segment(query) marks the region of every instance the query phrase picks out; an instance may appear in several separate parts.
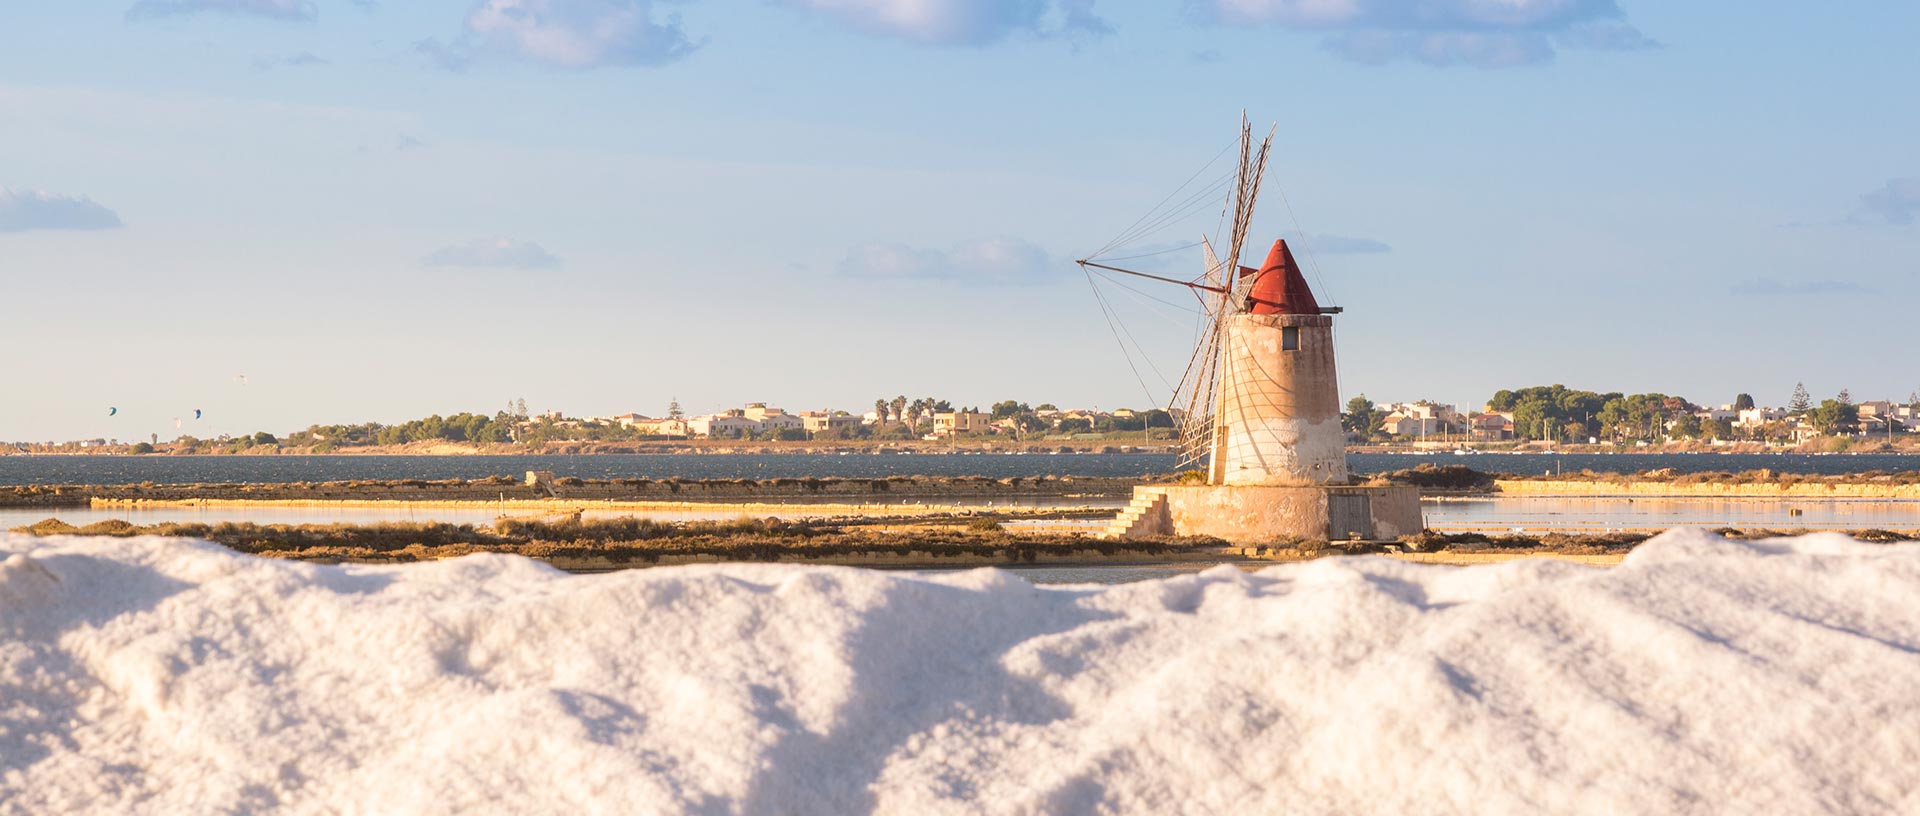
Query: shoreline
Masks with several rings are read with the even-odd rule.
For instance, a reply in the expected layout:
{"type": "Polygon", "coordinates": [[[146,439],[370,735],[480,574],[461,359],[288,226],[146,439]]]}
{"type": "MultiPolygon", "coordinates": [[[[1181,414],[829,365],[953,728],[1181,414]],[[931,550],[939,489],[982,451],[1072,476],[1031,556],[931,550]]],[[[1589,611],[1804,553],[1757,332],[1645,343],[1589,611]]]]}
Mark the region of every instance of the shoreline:
{"type": "Polygon", "coordinates": [[[804,503],[897,504],[958,499],[1022,501],[1126,498],[1135,486],[1153,480],[1130,477],[1076,477],[892,476],[880,478],[662,479],[585,479],[561,477],[535,484],[507,477],[436,480],[359,480],[315,482],[79,485],[23,485],[0,487],[0,507],[89,506],[95,499],[127,502],[156,501],[456,501],[490,505],[526,500],[572,502],[641,501],[736,503],[782,499],[804,503]]]}
{"type": "MultiPolygon", "coordinates": [[[[149,453],[131,453],[136,442],[95,446],[0,443],[0,456],[127,456],[155,458],[313,456],[459,456],[464,457],[674,455],[979,455],[1172,454],[1178,447],[1167,439],[1145,439],[1123,434],[1106,438],[1012,439],[984,436],[947,441],[885,439],[875,440],[742,441],[738,440],[669,439],[616,442],[552,442],[534,446],[510,443],[419,442],[388,446],[372,445],[342,447],[262,445],[250,448],[175,452],[165,442],[149,453]]],[[[1920,434],[1909,438],[1819,437],[1791,447],[1744,442],[1715,445],[1694,441],[1642,446],[1521,442],[1348,443],[1348,454],[1451,455],[1458,451],[1477,456],[1630,455],[1920,455],[1920,434]]]]}

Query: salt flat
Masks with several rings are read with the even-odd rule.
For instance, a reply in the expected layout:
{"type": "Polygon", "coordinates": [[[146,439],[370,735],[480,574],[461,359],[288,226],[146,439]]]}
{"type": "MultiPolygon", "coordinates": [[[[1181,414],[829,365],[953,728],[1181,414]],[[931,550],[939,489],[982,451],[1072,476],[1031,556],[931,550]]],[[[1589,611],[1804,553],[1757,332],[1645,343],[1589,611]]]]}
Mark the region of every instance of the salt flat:
{"type": "Polygon", "coordinates": [[[1360,556],[1284,565],[1251,574],[1232,568],[1114,587],[1041,589],[998,570],[922,575],[830,568],[723,565],[570,576],[517,557],[483,556],[401,567],[329,567],[270,561],[180,539],[0,538],[0,812],[280,812],[1121,813],[1920,812],[1920,545],[1872,546],[1831,534],[1753,544],[1677,530],[1640,547],[1614,570],[1537,560],[1455,569],[1360,556]]]}

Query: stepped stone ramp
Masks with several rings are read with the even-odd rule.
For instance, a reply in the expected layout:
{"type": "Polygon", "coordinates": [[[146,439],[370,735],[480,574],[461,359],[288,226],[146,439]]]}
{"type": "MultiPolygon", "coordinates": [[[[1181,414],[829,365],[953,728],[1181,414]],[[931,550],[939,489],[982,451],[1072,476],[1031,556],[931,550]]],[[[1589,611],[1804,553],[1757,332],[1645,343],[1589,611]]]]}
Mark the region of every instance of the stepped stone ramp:
{"type": "Polygon", "coordinates": [[[1172,521],[1166,496],[1160,493],[1136,493],[1129,505],[1109,524],[1102,537],[1115,540],[1129,540],[1158,535],[1172,534],[1172,521]]]}

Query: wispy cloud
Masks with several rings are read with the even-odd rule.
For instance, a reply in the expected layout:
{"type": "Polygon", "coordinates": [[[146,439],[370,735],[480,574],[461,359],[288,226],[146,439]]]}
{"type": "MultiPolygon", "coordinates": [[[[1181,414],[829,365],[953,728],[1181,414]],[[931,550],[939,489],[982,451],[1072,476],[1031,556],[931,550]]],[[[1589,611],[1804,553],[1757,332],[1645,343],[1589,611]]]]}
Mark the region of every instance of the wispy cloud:
{"type": "Polygon", "coordinates": [[[256,58],[252,64],[255,69],[263,71],[286,67],[306,67],[328,65],[330,61],[313,53],[303,51],[292,55],[281,57],[264,57],[256,58]]]}
{"type": "Polygon", "coordinates": [[[1053,258],[1043,249],[1027,241],[1010,238],[990,238],[966,242],[947,250],[918,248],[896,243],[869,243],[853,247],[837,267],[841,275],[863,279],[908,280],[942,280],[971,285],[1016,285],[1045,283],[1060,279],[1072,266],[1053,258]]]}
{"type": "Polygon", "coordinates": [[[1891,178],[1878,188],[1858,196],[1860,205],[1845,217],[1826,220],[1785,222],[1780,227],[1792,229],[1872,226],[1877,223],[1894,226],[1912,225],[1920,215],[1920,177],[1891,178]]]}
{"type": "Polygon", "coordinates": [[[1559,49],[1634,50],[1659,46],[1630,24],[1614,0],[1189,0],[1203,16],[1226,25],[1263,25],[1324,34],[1322,45],[1330,51],[1357,62],[1380,63],[1406,59],[1437,66],[1464,65],[1491,68],[1551,62],[1559,49]]]}
{"type": "Polygon", "coordinates": [[[608,66],[657,66],[683,59],[701,46],[687,35],[677,14],[658,15],[655,11],[656,0],[483,0],[467,17],[463,34],[447,44],[431,39],[416,43],[415,51],[444,67],[460,71],[480,57],[491,55],[569,69],[587,69],[608,66]]]}
{"type": "Polygon", "coordinates": [[[318,13],[312,0],[139,0],[126,13],[127,18],[133,20],[195,15],[202,13],[217,13],[254,16],[291,20],[313,20],[318,13]]]}
{"type": "Polygon", "coordinates": [[[1916,215],[1920,215],[1920,177],[1890,179],[1882,187],[1861,196],[1861,201],[1867,212],[1884,220],[1888,225],[1908,225],[1914,223],[1916,215]]]}
{"type": "Polygon", "coordinates": [[[0,186],[0,232],[22,232],[32,230],[97,230],[118,228],[123,225],[117,214],[89,198],[61,196],[39,191],[16,191],[0,186]]]}
{"type": "Polygon", "coordinates": [[[825,16],[850,28],[876,35],[900,38],[924,44],[946,46],[978,46],[1000,41],[1015,33],[1028,33],[1046,37],[1058,36],[1073,39],[1097,38],[1113,32],[1111,24],[1094,12],[1095,0],[778,0],[786,5],[825,16]]]}
{"type": "Polygon", "coordinates": [[[1290,241],[1303,245],[1305,249],[1318,254],[1379,254],[1392,252],[1390,244],[1370,238],[1332,234],[1300,233],[1290,233],[1285,236],[1290,241]]]}
{"type": "Polygon", "coordinates": [[[1784,282],[1765,277],[1760,277],[1734,285],[1730,290],[1731,294],[1761,296],[1791,296],[1836,295],[1866,292],[1865,288],[1855,282],[1835,279],[1822,279],[1784,282]]]}
{"type": "Polygon", "coordinates": [[[422,262],[430,266],[494,269],[533,270],[554,268],[560,265],[560,259],[536,243],[503,239],[475,240],[438,249],[425,257],[422,262]]]}

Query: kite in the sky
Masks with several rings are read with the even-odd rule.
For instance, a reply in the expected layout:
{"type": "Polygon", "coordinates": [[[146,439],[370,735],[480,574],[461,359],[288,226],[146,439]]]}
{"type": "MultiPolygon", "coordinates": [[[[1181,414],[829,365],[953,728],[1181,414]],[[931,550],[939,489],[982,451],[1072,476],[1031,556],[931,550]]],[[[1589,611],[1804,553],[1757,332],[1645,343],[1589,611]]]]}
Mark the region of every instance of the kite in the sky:
{"type": "Polygon", "coordinates": [[[182,420],[176,416],[173,421],[177,431],[182,427],[182,420]]]}
{"type": "Polygon", "coordinates": [[[117,415],[117,407],[109,407],[109,416],[113,416],[117,415]]]}
{"type": "Polygon", "coordinates": [[[248,384],[248,376],[240,373],[233,378],[243,386],[248,384]]]}
{"type": "Polygon", "coordinates": [[[202,409],[195,409],[195,419],[197,420],[201,419],[202,415],[202,409]]]}

